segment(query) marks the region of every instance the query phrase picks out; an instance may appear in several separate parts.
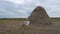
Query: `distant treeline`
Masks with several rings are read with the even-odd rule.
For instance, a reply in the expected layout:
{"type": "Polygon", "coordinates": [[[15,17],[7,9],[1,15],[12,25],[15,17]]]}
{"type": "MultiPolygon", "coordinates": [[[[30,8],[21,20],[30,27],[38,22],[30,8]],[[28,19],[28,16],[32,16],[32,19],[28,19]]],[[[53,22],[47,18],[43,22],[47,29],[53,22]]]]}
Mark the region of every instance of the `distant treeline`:
{"type": "MultiPolygon", "coordinates": [[[[28,18],[0,18],[0,20],[26,20],[28,18]]],[[[60,19],[60,18],[49,18],[52,19],[60,19]]]]}
{"type": "Polygon", "coordinates": [[[27,20],[27,18],[0,18],[0,20],[27,20]]]}

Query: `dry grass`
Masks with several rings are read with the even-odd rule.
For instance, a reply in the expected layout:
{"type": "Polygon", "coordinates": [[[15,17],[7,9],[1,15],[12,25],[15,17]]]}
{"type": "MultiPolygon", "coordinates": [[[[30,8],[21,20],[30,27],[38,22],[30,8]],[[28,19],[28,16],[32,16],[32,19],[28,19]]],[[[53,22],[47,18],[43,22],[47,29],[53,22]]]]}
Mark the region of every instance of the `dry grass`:
{"type": "MultiPolygon", "coordinates": [[[[32,25],[19,27],[19,26],[16,27],[18,27],[17,29],[13,30],[7,30],[3,32],[0,32],[0,34],[6,34],[4,33],[9,34],[60,34],[60,19],[51,19],[53,23],[53,25],[47,26],[38,26],[32,25]]],[[[20,26],[24,21],[16,20],[1,20],[0,22],[1,24],[0,25],[4,23],[5,24],[10,24],[11,22],[13,26],[14,23],[16,23],[16,26],[18,22],[19,24],[20,22],[20,26]],[[13,22],[13,23],[12,23],[12,22],[13,22]]],[[[14,26],[15,26],[15,25],[14,24],[14,26]]]]}

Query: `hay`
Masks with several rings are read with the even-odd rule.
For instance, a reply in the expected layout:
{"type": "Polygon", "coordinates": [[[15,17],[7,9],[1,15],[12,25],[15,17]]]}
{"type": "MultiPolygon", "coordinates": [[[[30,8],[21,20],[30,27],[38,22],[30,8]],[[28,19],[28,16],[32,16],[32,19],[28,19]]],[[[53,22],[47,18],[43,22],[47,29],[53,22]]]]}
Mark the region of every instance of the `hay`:
{"type": "Polygon", "coordinates": [[[38,25],[42,25],[43,24],[44,25],[48,25],[53,23],[51,22],[49,17],[46,12],[44,8],[40,6],[38,6],[38,7],[34,9],[30,16],[29,15],[28,20],[32,23],[30,24],[38,25]]]}

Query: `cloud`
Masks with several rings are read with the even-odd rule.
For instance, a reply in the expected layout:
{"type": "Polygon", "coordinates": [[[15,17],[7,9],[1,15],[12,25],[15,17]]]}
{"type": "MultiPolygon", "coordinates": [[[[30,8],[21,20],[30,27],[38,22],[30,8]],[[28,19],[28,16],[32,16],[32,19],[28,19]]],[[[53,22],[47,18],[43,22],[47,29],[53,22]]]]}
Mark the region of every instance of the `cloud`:
{"type": "Polygon", "coordinates": [[[5,0],[16,4],[25,4],[25,1],[23,0],[5,0]]]}
{"type": "Polygon", "coordinates": [[[2,0],[1,2],[0,0],[0,18],[9,18],[13,17],[11,18],[16,17],[18,18],[19,16],[20,18],[23,17],[25,18],[26,17],[30,14],[27,13],[31,13],[28,11],[31,11],[33,7],[31,7],[27,5],[18,5],[12,2],[2,0]]]}
{"type": "Polygon", "coordinates": [[[57,0],[39,0],[36,2],[36,6],[43,6],[50,17],[60,17],[60,0],[59,1],[57,0]]]}
{"type": "MultiPolygon", "coordinates": [[[[1,0],[3,1],[0,1],[0,18],[12,17],[16,16],[16,14],[18,14],[17,10],[19,10],[19,6],[13,3],[4,1],[5,0],[1,0]]],[[[22,15],[22,14],[21,13],[21,15],[22,15]]],[[[19,14],[19,16],[20,16],[20,15],[19,14]]]]}
{"type": "Polygon", "coordinates": [[[60,15],[57,15],[60,14],[60,12],[59,12],[60,10],[59,10],[60,8],[59,7],[60,2],[56,0],[47,0],[45,1],[46,7],[47,8],[46,10],[47,10],[47,11],[50,17],[60,17],[60,15]],[[48,10],[49,9],[49,10],[48,10]]]}
{"type": "Polygon", "coordinates": [[[12,17],[16,18],[14,17],[19,18],[20,17],[21,18],[22,17],[27,18],[32,12],[35,7],[39,6],[43,6],[50,17],[60,17],[60,0],[59,1],[55,0],[0,0],[0,19],[1,17],[4,18],[14,18],[12,17]]]}

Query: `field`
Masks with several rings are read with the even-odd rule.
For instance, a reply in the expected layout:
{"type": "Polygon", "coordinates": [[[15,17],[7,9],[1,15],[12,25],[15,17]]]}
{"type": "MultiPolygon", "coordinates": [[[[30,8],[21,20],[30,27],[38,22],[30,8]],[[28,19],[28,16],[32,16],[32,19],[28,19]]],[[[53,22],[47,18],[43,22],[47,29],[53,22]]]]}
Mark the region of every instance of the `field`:
{"type": "MultiPolygon", "coordinates": [[[[9,28],[5,30],[3,30],[0,28],[1,30],[0,30],[0,34],[60,34],[60,18],[51,18],[52,23],[54,23],[52,25],[49,25],[49,26],[35,26],[35,25],[23,26],[21,27],[21,25],[24,23],[24,21],[26,21],[26,18],[0,18],[0,27],[1,27],[1,25],[11,25],[9,27],[12,27],[13,29],[10,30],[9,28]],[[14,26],[16,29],[13,28],[14,26]],[[18,25],[17,25],[18,24],[18,25]],[[1,31],[2,30],[2,31],[1,31]]],[[[4,27],[3,29],[5,29],[4,27]]]]}

